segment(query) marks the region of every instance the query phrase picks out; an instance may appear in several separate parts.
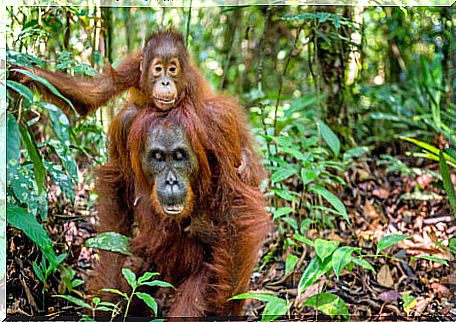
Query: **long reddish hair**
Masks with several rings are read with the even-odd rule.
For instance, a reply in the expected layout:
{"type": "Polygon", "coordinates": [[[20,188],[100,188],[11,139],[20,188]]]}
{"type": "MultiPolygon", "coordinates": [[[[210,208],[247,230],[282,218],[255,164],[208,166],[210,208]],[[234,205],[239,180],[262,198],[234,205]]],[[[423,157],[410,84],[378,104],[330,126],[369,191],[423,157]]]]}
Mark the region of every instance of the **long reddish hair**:
{"type": "Polygon", "coordinates": [[[216,208],[222,211],[229,208],[233,197],[243,189],[246,189],[245,185],[240,179],[236,166],[237,159],[233,156],[239,157],[240,151],[239,147],[232,144],[238,140],[233,136],[237,133],[236,124],[226,124],[227,128],[219,129],[218,122],[212,121],[213,115],[208,108],[195,109],[194,105],[187,102],[167,112],[163,112],[146,108],[138,112],[132,124],[128,139],[128,146],[132,168],[136,178],[136,182],[144,192],[151,189],[145,176],[141,164],[141,155],[151,128],[158,126],[171,127],[181,127],[184,132],[191,147],[197,158],[198,163],[197,170],[191,180],[191,186],[199,204],[206,204],[208,199],[212,201],[208,208],[216,208]],[[210,192],[211,198],[205,198],[210,192]]]}

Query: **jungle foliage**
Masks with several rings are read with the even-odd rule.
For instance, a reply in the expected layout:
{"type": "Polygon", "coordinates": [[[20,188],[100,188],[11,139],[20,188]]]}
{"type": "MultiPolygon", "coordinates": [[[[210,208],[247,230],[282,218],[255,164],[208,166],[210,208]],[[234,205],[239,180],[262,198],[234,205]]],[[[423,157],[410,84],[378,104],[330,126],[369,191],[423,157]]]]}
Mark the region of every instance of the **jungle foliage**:
{"type": "MultiPolygon", "coordinates": [[[[206,8],[144,8],[68,7],[8,7],[7,40],[7,65],[37,66],[88,77],[95,75],[108,63],[116,64],[128,53],[140,48],[147,34],[158,28],[173,27],[184,34],[193,59],[216,90],[238,97],[248,113],[270,177],[261,185],[276,228],[268,240],[253,283],[257,290],[237,295],[230,299],[253,298],[265,304],[252,305],[250,313],[263,314],[263,320],[272,320],[281,316],[316,312],[348,319],[349,315],[382,313],[383,308],[368,305],[366,310],[355,309],[357,303],[336,286],[349,276],[375,277],[385,292],[393,288],[379,278],[380,271],[397,262],[419,271],[418,259],[437,266],[442,277],[454,268],[455,238],[454,222],[448,221],[429,252],[392,254],[390,250],[400,244],[403,250],[423,232],[404,228],[398,222],[406,222],[405,211],[411,212],[413,217],[431,218],[456,214],[455,174],[456,164],[456,62],[454,7],[374,7],[262,6],[206,8]],[[410,189],[400,187],[392,202],[393,186],[386,186],[383,176],[389,180],[412,182],[410,189]],[[356,238],[359,229],[373,230],[368,239],[356,238]],[[362,226],[359,216],[369,219],[370,226],[362,226]],[[369,181],[371,186],[358,194],[369,181]],[[426,179],[430,184],[419,184],[426,179]]],[[[15,256],[26,257],[28,273],[26,278],[36,304],[26,297],[26,312],[35,315],[49,315],[57,300],[56,294],[79,307],[115,311],[115,304],[80,301],[84,294],[77,256],[83,245],[66,241],[58,224],[63,213],[74,221],[87,220],[77,214],[80,191],[93,184],[93,168],[106,161],[106,128],[121,105],[121,98],[111,102],[100,112],[83,120],[75,116],[69,117],[54,105],[44,102],[38,94],[18,82],[8,81],[7,140],[8,268],[18,266],[15,256]],[[13,245],[33,245],[32,251],[13,245]]],[[[394,289],[400,295],[384,303],[391,314],[432,314],[442,303],[425,302],[430,309],[419,311],[416,306],[427,295],[398,282],[394,289]]],[[[113,234],[90,240],[86,246],[128,253],[128,240],[113,234]]],[[[124,275],[132,286],[132,294],[122,294],[130,301],[134,294],[142,297],[157,315],[156,300],[135,291],[138,282],[125,270],[124,275]]],[[[13,268],[8,276],[10,287],[21,287],[13,268]]],[[[19,291],[7,299],[12,308],[25,291],[19,291]]],[[[86,198],[85,209],[92,209],[96,197],[91,192],[86,198]]],[[[45,80],[29,74],[52,91],[57,91],[45,80]]]]}

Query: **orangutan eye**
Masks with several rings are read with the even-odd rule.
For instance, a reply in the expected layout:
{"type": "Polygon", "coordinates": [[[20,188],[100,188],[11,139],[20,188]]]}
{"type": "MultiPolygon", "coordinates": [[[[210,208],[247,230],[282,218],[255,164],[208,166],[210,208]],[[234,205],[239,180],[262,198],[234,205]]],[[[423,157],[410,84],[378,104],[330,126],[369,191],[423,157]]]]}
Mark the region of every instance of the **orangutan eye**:
{"type": "Polygon", "coordinates": [[[175,73],[176,71],[176,67],[173,66],[169,68],[169,70],[171,73],[175,73]]]}
{"type": "Polygon", "coordinates": [[[150,158],[154,160],[155,161],[159,161],[159,162],[164,160],[164,158],[163,154],[159,151],[152,151],[150,154],[150,158]]]}
{"type": "Polygon", "coordinates": [[[174,160],[179,161],[181,161],[185,159],[186,158],[186,154],[185,151],[184,151],[179,150],[174,152],[174,160]]]}
{"type": "Polygon", "coordinates": [[[156,66],[155,69],[156,72],[159,73],[162,71],[162,67],[160,66],[156,66]]]}

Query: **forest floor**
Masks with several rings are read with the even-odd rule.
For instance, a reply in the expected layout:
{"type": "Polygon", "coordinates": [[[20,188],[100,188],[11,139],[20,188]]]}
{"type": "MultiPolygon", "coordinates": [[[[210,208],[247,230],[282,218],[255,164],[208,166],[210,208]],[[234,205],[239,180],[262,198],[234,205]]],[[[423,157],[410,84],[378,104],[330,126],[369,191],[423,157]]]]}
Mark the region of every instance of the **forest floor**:
{"type": "MultiPolygon", "coordinates": [[[[310,227],[306,237],[310,239],[320,238],[337,241],[344,245],[362,248],[362,254],[375,255],[377,241],[385,235],[395,233],[407,234],[412,237],[386,250],[387,256],[374,256],[366,258],[375,269],[375,274],[356,265],[352,271],[344,270],[337,279],[334,274],[322,277],[298,297],[297,286],[303,271],[312,258],[316,256],[313,249],[304,245],[304,252],[295,254],[300,258],[298,265],[292,273],[285,277],[285,260],[288,254],[282,253],[281,246],[287,236],[279,236],[277,230],[271,232],[262,251],[263,255],[275,250],[273,258],[260,262],[252,278],[250,289],[274,294],[294,302],[288,314],[310,319],[316,315],[314,309],[302,305],[308,297],[322,291],[334,293],[340,296],[347,304],[352,319],[368,320],[417,319],[456,316],[456,288],[455,259],[447,247],[449,239],[456,237],[455,218],[452,214],[447,201],[437,194],[441,192],[428,172],[416,171],[405,173],[398,170],[390,172],[372,155],[369,161],[357,162],[345,173],[347,185],[339,195],[345,204],[350,217],[351,225],[342,220],[334,220],[334,228],[310,227]],[[416,300],[406,314],[401,296],[408,291],[416,300]],[[427,260],[411,260],[412,256],[433,256],[447,261],[449,265],[427,260]]],[[[45,288],[33,272],[32,263],[41,257],[37,247],[19,231],[8,227],[7,290],[7,315],[33,316],[44,315],[56,321],[63,316],[82,316],[82,309],[52,295],[60,294],[65,289],[57,276],[51,276],[45,288]]],[[[84,239],[94,236],[95,213],[91,199],[93,184],[80,186],[74,207],[64,200],[56,186],[50,193],[49,218],[46,228],[55,244],[55,248],[69,253],[64,264],[76,271],[76,278],[83,278],[85,273],[91,266],[95,256],[94,251],[83,246],[84,239]]],[[[259,316],[265,304],[254,300],[248,300],[245,308],[248,315],[259,316]]],[[[417,160],[404,160],[409,169],[417,166],[424,167],[417,160]]],[[[73,291],[75,297],[83,295],[82,286],[73,291]]],[[[428,169],[433,171],[433,165],[428,165],[428,169]]]]}

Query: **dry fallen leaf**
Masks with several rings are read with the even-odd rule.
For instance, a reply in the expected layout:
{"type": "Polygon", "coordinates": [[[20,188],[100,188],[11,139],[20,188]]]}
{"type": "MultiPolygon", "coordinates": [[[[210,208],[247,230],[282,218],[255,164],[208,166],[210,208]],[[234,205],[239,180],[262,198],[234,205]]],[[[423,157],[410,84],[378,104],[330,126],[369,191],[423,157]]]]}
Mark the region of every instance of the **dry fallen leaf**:
{"type": "Polygon", "coordinates": [[[372,195],[376,196],[381,199],[387,199],[389,196],[389,192],[386,190],[382,188],[378,188],[372,191],[372,195]]]}
{"type": "Polygon", "coordinates": [[[430,286],[435,292],[442,296],[451,296],[451,293],[449,289],[445,286],[439,283],[432,283],[430,286]]]}
{"type": "Polygon", "coordinates": [[[378,217],[378,213],[377,212],[370,201],[366,200],[364,207],[364,211],[366,216],[370,218],[376,218],[378,217]]]}
{"type": "Polygon", "coordinates": [[[329,240],[336,241],[342,243],[347,241],[338,235],[332,232],[327,236],[328,241],[329,240]]]}
{"type": "Polygon", "coordinates": [[[397,291],[393,290],[388,290],[390,291],[386,291],[379,294],[377,298],[382,301],[386,303],[391,303],[396,301],[401,298],[401,294],[397,291]]]}
{"type": "Polygon", "coordinates": [[[418,316],[422,314],[432,299],[430,298],[417,297],[417,302],[413,309],[413,310],[415,313],[415,315],[419,315],[418,316]]]}
{"type": "Polygon", "coordinates": [[[394,285],[394,281],[392,277],[391,272],[388,266],[389,265],[384,264],[380,269],[377,275],[377,281],[380,285],[385,287],[388,288],[392,287],[394,285]]]}

